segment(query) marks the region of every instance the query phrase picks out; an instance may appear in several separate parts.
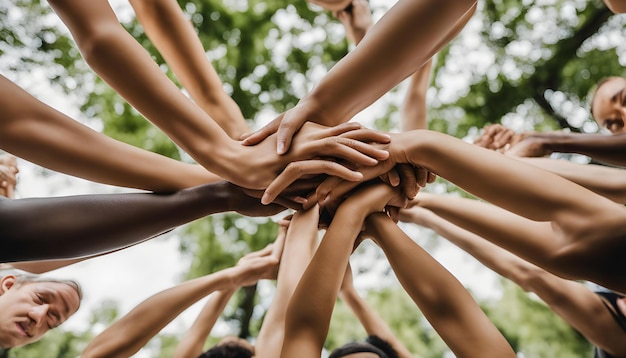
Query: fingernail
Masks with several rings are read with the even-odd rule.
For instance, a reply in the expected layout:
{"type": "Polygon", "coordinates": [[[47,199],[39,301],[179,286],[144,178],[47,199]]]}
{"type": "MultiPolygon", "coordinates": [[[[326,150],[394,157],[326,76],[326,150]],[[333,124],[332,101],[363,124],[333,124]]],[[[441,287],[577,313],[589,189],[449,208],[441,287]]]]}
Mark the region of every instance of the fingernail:
{"type": "Polygon", "coordinates": [[[285,146],[284,142],[279,142],[281,141],[277,142],[277,153],[280,155],[285,153],[285,146]]]}
{"type": "Polygon", "coordinates": [[[264,193],[261,199],[261,203],[264,205],[266,205],[270,203],[269,199],[269,195],[265,193],[264,193]]]}

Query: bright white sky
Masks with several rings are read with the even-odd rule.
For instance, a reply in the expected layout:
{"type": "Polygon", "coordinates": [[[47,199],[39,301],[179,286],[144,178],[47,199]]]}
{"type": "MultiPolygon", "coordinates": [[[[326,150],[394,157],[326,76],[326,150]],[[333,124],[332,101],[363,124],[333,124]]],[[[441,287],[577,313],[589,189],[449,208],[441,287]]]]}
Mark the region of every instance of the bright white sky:
{"type": "MultiPolygon", "coordinates": [[[[64,325],[69,329],[79,329],[88,324],[89,313],[107,299],[118,301],[123,314],[147,297],[179,282],[189,265],[178,252],[178,239],[174,233],[117,253],[80,263],[54,272],[55,276],[76,279],[81,282],[85,292],[85,298],[81,310],[64,325]]],[[[81,194],[118,192],[126,190],[92,183],[60,174],[42,176],[40,168],[24,161],[19,161],[20,169],[18,189],[18,198],[55,196],[81,194]]],[[[499,294],[496,276],[484,268],[455,247],[442,240],[441,244],[434,254],[439,260],[476,294],[478,299],[492,297],[499,294]]],[[[42,74],[32,73],[27,78],[11,78],[42,101],[74,118],[81,118],[71,98],[56,93],[45,85],[48,81],[36,79],[42,74]]],[[[170,332],[183,332],[189,325],[200,308],[201,302],[166,329],[170,332]]],[[[121,0],[111,0],[113,6],[123,19],[132,15],[128,2],[121,0]]],[[[357,276],[355,280],[357,288],[365,289],[371,286],[371,279],[357,276]]],[[[419,233],[418,228],[406,226],[406,231],[415,238],[419,233]]],[[[390,6],[381,0],[371,1],[374,7],[390,6]]],[[[381,109],[375,105],[369,110],[375,113],[381,109]]],[[[149,356],[146,351],[135,356],[139,357],[149,356]]]]}

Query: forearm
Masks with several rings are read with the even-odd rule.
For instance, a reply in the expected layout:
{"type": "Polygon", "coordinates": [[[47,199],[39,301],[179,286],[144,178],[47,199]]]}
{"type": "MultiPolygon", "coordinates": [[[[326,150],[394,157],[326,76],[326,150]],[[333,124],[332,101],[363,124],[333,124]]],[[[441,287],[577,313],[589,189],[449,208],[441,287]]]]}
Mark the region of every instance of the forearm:
{"type": "Polygon", "coordinates": [[[432,64],[432,60],[430,60],[410,77],[409,87],[405,96],[402,109],[402,115],[401,126],[403,131],[418,129],[427,129],[427,111],[426,94],[430,78],[430,73],[432,64]]]}
{"type": "Polygon", "coordinates": [[[0,227],[2,227],[2,240],[5,248],[0,256],[0,262],[74,258],[106,252],[131,245],[153,237],[173,228],[209,214],[231,210],[227,183],[222,182],[183,190],[170,194],[145,194],[141,193],[89,195],[47,198],[38,198],[0,201],[0,227]]]}
{"type": "Polygon", "coordinates": [[[82,353],[82,357],[88,358],[103,357],[129,357],[135,353],[142,347],[164,327],[182,312],[200,299],[217,290],[232,289],[233,285],[232,269],[226,269],[210,275],[185,282],[177,286],[156,294],[144,301],[123,317],[97,336],[82,353]]]}
{"type": "Polygon", "coordinates": [[[570,133],[553,132],[551,133],[533,133],[530,138],[540,141],[541,145],[545,147],[548,152],[576,153],[588,156],[598,161],[619,166],[626,166],[626,133],[612,134],[608,135],[600,134],[592,134],[570,133]]]}
{"type": "Polygon", "coordinates": [[[591,164],[580,164],[562,160],[557,160],[546,158],[518,158],[520,160],[556,174],[563,177],[616,202],[622,204],[626,204],[626,170],[619,168],[615,168],[591,164]]]}
{"type": "Polygon", "coordinates": [[[514,353],[504,338],[493,325],[465,289],[452,275],[427,253],[401,231],[389,218],[382,214],[376,214],[367,219],[374,229],[375,238],[385,253],[393,269],[404,288],[416,303],[422,312],[449,347],[457,356],[468,357],[515,357],[514,353]],[[416,276],[415,271],[424,274],[416,276]]]}
{"type": "Polygon", "coordinates": [[[22,158],[50,169],[101,183],[160,192],[169,192],[193,186],[222,180],[200,166],[181,162],[114,140],[83,125],[41,102],[4,77],[0,76],[0,106],[2,110],[0,117],[0,141],[2,148],[22,158]]]}
{"type": "MultiPolygon", "coordinates": [[[[524,260],[504,249],[471,232],[448,221],[430,211],[420,211],[421,220],[421,224],[431,229],[474,257],[488,268],[520,285],[525,286],[524,284],[528,273],[537,269],[536,266],[524,260]]],[[[487,225],[492,224],[495,220],[492,216],[487,219],[487,225]]],[[[515,231],[515,228],[510,228],[511,233],[515,231]]],[[[447,199],[439,197],[438,200],[445,200],[447,199]]],[[[508,234],[503,234],[504,237],[508,237],[508,234]]]]}
{"type": "Polygon", "coordinates": [[[131,0],[131,4],[135,10],[137,18],[142,25],[148,36],[164,58],[184,87],[199,106],[214,119],[219,126],[232,138],[238,139],[240,135],[250,130],[237,104],[225,93],[220,79],[206,56],[205,51],[190,21],[187,20],[182,10],[175,0],[131,0]]]}
{"type": "Polygon", "coordinates": [[[311,101],[323,112],[323,118],[317,119],[321,124],[332,125],[347,121],[364,108],[369,105],[404,79],[417,70],[442,47],[451,29],[450,24],[455,24],[476,1],[467,0],[451,2],[443,6],[437,1],[431,0],[421,1],[399,0],[367,34],[358,46],[334,66],[331,70],[303,101],[311,101]]]}
{"type": "Polygon", "coordinates": [[[489,150],[467,143],[451,136],[436,132],[418,130],[393,135],[390,156],[396,162],[402,162],[424,167],[459,186],[465,190],[502,208],[535,221],[553,221],[561,224],[574,225],[573,218],[579,221],[598,217],[599,213],[604,212],[615,204],[580,186],[556,175],[489,150]],[[396,152],[395,147],[403,149],[396,152]]]}
{"type": "Polygon", "coordinates": [[[353,248],[354,240],[358,234],[362,224],[362,217],[346,210],[342,211],[344,207],[340,207],[299,283],[287,308],[285,327],[285,337],[281,357],[288,357],[301,356],[304,347],[315,347],[308,353],[307,357],[319,357],[328,331],[331,316],[346,268],[353,248]]]}
{"type": "Polygon", "coordinates": [[[165,76],[150,56],[119,23],[107,1],[103,0],[91,1],[87,3],[65,0],[55,0],[50,2],[54,9],[68,27],[88,64],[114,89],[148,119],[160,128],[171,138],[207,169],[223,177],[224,168],[222,152],[226,152],[235,144],[210,117],[183,95],[181,91],[165,76]]]}
{"type": "Polygon", "coordinates": [[[179,342],[174,353],[173,358],[199,357],[202,353],[204,344],[213,327],[224,310],[230,299],[236,290],[234,287],[214,292],[210,297],[191,327],[179,342]]]}

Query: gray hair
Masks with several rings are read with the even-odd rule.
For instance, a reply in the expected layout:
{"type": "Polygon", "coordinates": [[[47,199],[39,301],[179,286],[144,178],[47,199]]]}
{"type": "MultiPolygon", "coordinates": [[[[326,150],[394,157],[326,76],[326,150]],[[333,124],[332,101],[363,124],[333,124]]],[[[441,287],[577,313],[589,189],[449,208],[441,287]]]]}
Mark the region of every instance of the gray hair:
{"type": "Polygon", "coordinates": [[[74,289],[77,293],[80,301],[82,301],[83,296],[82,289],[79,283],[75,280],[61,279],[47,277],[43,275],[35,274],[25,271],[10,267],[8,268],[0,268],[0,279],[6,276],[10,275],[15,276],[17,284],[22,284],[38,282],[46,282],[59,283],[68,285],[74,289]]]}

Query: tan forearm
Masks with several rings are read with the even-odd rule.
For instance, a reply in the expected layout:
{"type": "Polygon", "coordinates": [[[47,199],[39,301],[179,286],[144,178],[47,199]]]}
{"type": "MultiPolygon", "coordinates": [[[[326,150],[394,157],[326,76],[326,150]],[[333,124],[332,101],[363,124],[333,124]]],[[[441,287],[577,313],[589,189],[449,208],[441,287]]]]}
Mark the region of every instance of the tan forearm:
{"type": "Polygon", "coordinates": [[[160,128],[171,138],[207,169],[224,177],[226,164],[221,162],[225,156],[219,153],[226,152],[235,145],[214,121],[197,106],[187,99],[182,93],[162,72],[150,56],[119,23],[109,4],[104,0],[91,1],[87,3],[67,0],[55,0],[50,2],[54,9],[71,31],[78,46],[89,65],[110,85],[131,104],[148,119],[160,128]]]}
{"type": "Polygon", "coordinates": [[[250,130],[237,104],[225,93],[220,79],[206,56],[204,49],[190,21],[185,16],[177,2],[173,0],[132,0],[131,4],[135,10],[137,18],[142,25],[148,36],[162,55],[184,87],[199,106],[214,119],[219,126],[233,138],[238,139],[240,135],[250,130]]]}

